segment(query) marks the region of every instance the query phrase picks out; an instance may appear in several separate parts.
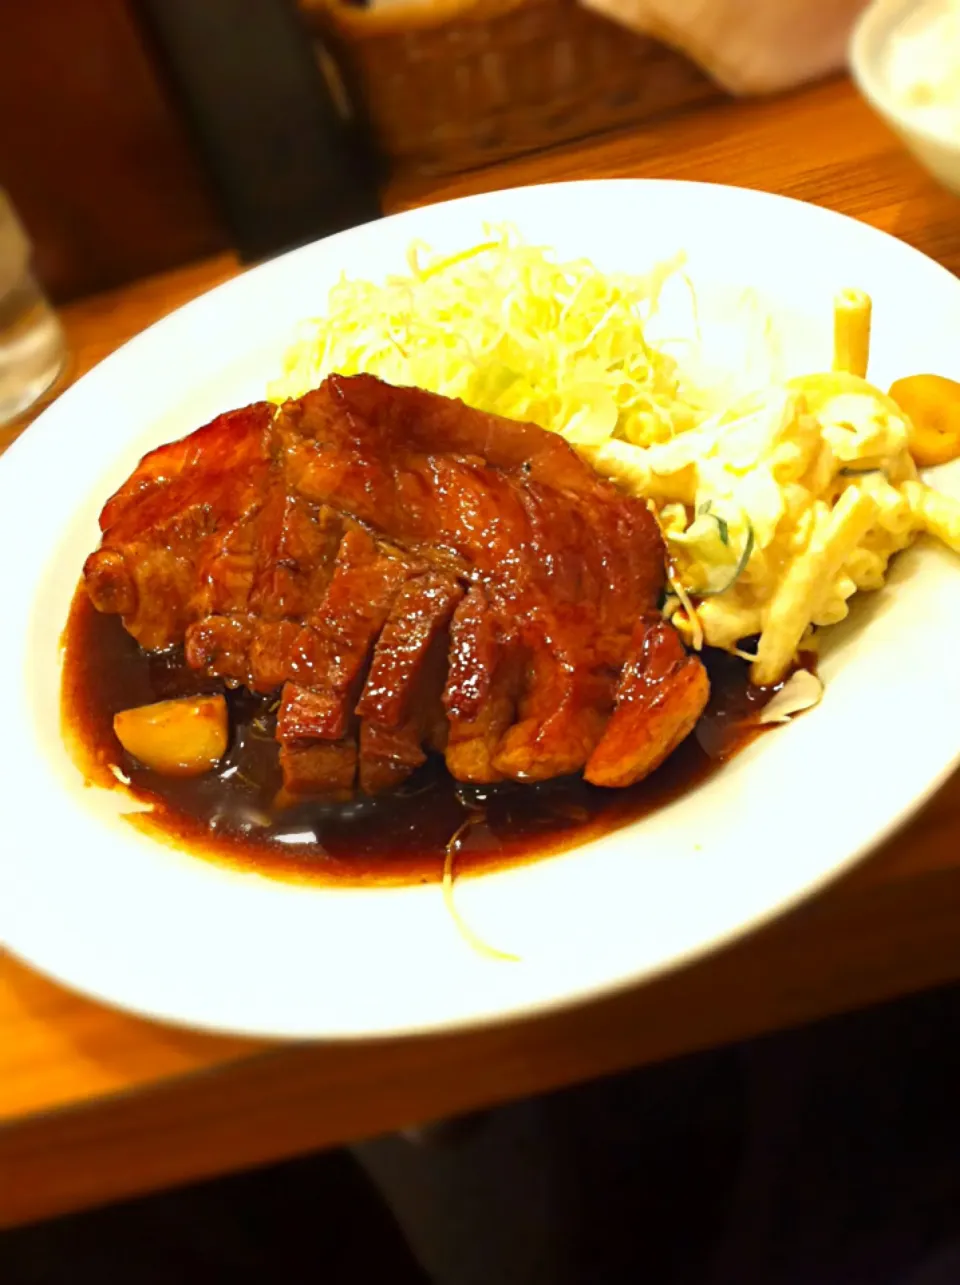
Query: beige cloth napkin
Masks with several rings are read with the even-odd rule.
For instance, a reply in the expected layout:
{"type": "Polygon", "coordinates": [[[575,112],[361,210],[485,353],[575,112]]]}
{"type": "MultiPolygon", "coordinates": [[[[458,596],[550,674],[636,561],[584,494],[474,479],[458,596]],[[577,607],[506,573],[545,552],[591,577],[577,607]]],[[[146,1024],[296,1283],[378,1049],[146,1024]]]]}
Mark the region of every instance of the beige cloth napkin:
{"type": "Polygon", "coordinates": [[[588,7],[640,33],[650,35],[682,51],[731,93],[745,95],[778,91],[830,74],[845,65],[847,44],[853,22],[868,0],[581,0],[588,7]]]}

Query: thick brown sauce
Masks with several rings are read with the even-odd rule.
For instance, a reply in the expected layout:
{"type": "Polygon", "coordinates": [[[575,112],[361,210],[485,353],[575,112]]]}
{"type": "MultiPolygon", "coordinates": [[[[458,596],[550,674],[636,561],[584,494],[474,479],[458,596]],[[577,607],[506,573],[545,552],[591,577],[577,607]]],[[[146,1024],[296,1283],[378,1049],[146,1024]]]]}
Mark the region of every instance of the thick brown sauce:
{"type": "Polygon", "coordinates": [[[757,734],[756,714],[771,693],[749,687],[744,663],[722,653],[706,654],[713,696],[695,732],[650,778],[626,790],[603,790],[574,776],[535,785],[463,786],[452,779],[438,756],[427,763],[395,793],[345,804],[304,803],[280,812],[270,806],[280,784],[271,700],[240,691],[227,692],[232,732],[230,749],[218,770],[194,779],[167,778],[142,767],[121,748],[111,727],[114,714],[123,709],[197,692],[224,690],[219,682],[199,678],[185,665],[181,651],[153,655],[140,650],[116,616],[99,615],[80,586],[75,597],[64,637],[63,703],[64,731],[80,767],[94,783],[117,787],[113,764],[131,780],[130,792],[153,805],[153,812],[130,817],[139,825],[199,854],[275,877],[368,884],[428,881],[440,878],[447,844],[468,817],[479,816],[457,847],[457,873],[501,867],[559,851],[635,821],[690,790],[757,734]]]}

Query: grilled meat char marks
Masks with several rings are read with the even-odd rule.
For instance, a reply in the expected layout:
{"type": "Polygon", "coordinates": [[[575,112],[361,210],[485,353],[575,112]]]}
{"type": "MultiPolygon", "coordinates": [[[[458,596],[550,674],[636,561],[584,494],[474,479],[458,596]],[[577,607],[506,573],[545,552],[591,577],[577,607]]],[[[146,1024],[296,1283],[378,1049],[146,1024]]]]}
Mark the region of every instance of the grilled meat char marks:
{"type": "Polygon", "coordinates": [[[707,675],[655,611],[665,574],[660,532],[645,505],[598,479],[563,440],[538,428],[470,410],[458,402],[414,389],[391,387],[370,376],[331,377],[317,390],[274,411],[263,403],[222,417],[192,436],[149,455],[103,511],[103,543],[84,568],[92,601],[101,610],[118,612],[140,644],[150,649],[185,642],[188,663],[231,684],[281,693],[277,730],[287,792],[347,796],[356,786],[372,794],[400,783],[433,750],[444,751],[451,774],[465,781],[536,780],[582,770],[595,784],[626,785],[654,767],[691,730],[707,699],[707,675]]]}

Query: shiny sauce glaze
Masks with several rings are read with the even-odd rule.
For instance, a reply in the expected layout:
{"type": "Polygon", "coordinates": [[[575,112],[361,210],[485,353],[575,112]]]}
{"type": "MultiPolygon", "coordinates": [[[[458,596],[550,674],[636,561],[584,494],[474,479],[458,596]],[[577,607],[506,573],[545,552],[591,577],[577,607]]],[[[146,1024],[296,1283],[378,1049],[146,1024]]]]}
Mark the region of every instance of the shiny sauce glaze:
{"type": "Polygon", "coordinates": [[[232,728],[229,751],[216,770],[196,779],[166,778],[140,765],[123,750],[113,732],[113,717],[120,710],[185,695],[223,691],[222,683],[198,676],[186,666],[181,650],[146,654],[126,632],[119,617],[97,613],[81,585],[76,594],[65,633],[62,701],[65,735],[78,764],[92,783],[118,788],[114,767],[129,779],[128,791],[153,809],[130,817],[137,826],[201,855],[278,878],[364,884],[425,882],[440,879],[448,843],[469,817],[472,822],[457,846],[457,873],[504,866],[555,853],[631,823],[689,791],[763,730],[755,720],[771,692],[750,687],[745,663],[721,652],[704,654],[712,685],[711,700],[694,734],[649,778],[625,790],[606,790],[569,777],[532,785],[466,786],[455,781],[435,755],[395,793],[344,803],[303,802],[280,810],[272,805],[280,786],[278,748],[274,738],[276,700],[240,690],[226,692],[232,728]]]}

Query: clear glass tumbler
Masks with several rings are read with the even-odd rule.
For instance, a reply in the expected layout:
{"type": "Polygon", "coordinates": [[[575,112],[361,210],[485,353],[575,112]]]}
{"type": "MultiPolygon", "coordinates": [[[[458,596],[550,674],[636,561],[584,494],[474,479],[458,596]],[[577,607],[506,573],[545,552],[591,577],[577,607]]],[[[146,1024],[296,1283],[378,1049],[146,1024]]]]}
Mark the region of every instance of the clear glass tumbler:
{"type": "Polygon", "coordinates": [[[0,425],[9,422],[35,402],[51,385],[62,368],[66,350],[62,328],[31,272],[31,245],[7,195],[0,188],[0,425]]]}

